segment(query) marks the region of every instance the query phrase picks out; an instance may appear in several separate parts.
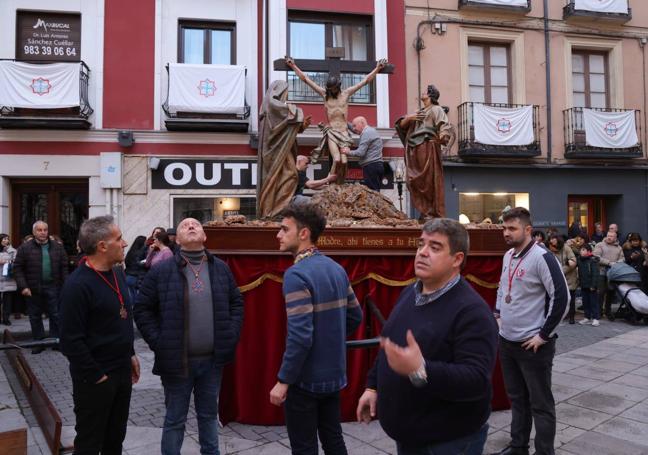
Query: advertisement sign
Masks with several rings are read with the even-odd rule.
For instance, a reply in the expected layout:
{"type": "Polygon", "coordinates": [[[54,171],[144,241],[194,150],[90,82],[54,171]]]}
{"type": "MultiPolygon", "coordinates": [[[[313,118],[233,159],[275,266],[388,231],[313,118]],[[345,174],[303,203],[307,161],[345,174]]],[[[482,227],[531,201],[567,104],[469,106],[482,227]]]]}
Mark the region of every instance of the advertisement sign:
{"type": "Polygon", "coordinates": [[[56,13],[33,11],[17,11],[16,34],[16,60],[25,61],[81,61],[81,15],[77,13],[56,13]]]}

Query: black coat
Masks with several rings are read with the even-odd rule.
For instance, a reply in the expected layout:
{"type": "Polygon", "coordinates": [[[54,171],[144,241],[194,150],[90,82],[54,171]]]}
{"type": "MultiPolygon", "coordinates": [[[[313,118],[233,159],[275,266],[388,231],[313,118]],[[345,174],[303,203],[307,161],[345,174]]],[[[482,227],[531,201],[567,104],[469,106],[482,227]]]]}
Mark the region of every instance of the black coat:
{"type": "MultiPolygon", "coordinates": [[[[188,291],[187,281],[183,271],[187,262],[177,253],[172,260],[165,260],[153,267],[146,275],[139,290],[133,312],[136,324],[144,339],[155,353],[153,373],[162,376],[174,376],[187,377],[188,371],[187,339],[188,291]]],[[[217,365],[224,365],[233,359],[243,321],[243,298],[228,266],[221,260],[206,252],[212,293],[214,321],[214,359],[217,365]]]]}
{"type": "MultiPolygon", "coordinates": [[[[32,293],[39,293],[42,283],[42,249],[39,243],[34,238],[18,247],[16,258],[14,262],[14,274],[19,291],[28,287],[32,293]]],[[[52,281],[54,285],[61,287],[68,275],[68,257],[63,247],[55,241],[49,240],[49,251],[51,266],[52,281]]]]}

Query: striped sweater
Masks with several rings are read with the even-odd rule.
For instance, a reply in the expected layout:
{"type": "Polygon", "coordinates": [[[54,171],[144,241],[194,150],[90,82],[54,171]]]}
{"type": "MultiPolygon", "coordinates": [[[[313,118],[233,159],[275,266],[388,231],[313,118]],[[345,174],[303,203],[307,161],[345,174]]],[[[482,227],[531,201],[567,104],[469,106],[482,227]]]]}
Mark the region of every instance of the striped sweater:
{"type": "Polygon", "coordinates": [[[315,253],[290,267],[284,274],[283,292],[286,304],[287,318],[287,328],[286,347],[278,377],[280,382],[297,386],[313,393],[331,393],[339,390],[346,386],[346,347],[345,342],[348,335],[358,327],[362,319],[362,312],[344,269],[331,259],[319,253],[315,253]]]}

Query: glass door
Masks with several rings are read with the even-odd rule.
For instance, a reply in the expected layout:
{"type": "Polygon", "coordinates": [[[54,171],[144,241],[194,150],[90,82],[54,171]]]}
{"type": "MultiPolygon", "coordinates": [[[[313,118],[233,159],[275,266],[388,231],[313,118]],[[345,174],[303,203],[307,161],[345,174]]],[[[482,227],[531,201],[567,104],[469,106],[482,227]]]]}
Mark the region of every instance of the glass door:
{"type": "Polygon", "coordinates": [[[13,203],[12,208],[12,242],[17,246],[24,237],[32,233],[32,226],[35,221],[40,220],[48,222],[50,235],[59,236],[68,255],[76,255],[76,242],[81,224],[88,216],[88,180],[14,180],[12,184],[13,203]]]}
{"type": "Polygon", "coordinates": [[[568,196],[568,227],[571,227],[574,222],[578,221],[582,227],[590,237],[595,231],[594,224],[601,221],[606,226],[605,206],[604,199],[600,197],[588,196],[568,196]]]}

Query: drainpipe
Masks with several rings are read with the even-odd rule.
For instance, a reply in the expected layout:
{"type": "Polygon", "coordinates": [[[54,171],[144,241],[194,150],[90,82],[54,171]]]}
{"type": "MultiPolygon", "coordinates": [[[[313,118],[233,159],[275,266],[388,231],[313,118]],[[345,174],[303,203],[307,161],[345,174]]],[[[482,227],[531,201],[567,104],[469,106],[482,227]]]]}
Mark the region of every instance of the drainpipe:
{"type": "Polygon", "coordinates": [[[548,4],[548,0],[543,0],[544,16],[544,27],[545,49],[545,59],[546,81],[546,94],[547,116],[547,163],[551,165],[552,159],[552,104],[551,81],[550,46],[549,25],[548,4]]]}
{"type": "Polygon", "coordinates": [[[105,214],[107,215],[111,215],[112,211],[112,197],[111,190],[107,188],[107,189],[104,190],[105,198],[105,214]]]}

